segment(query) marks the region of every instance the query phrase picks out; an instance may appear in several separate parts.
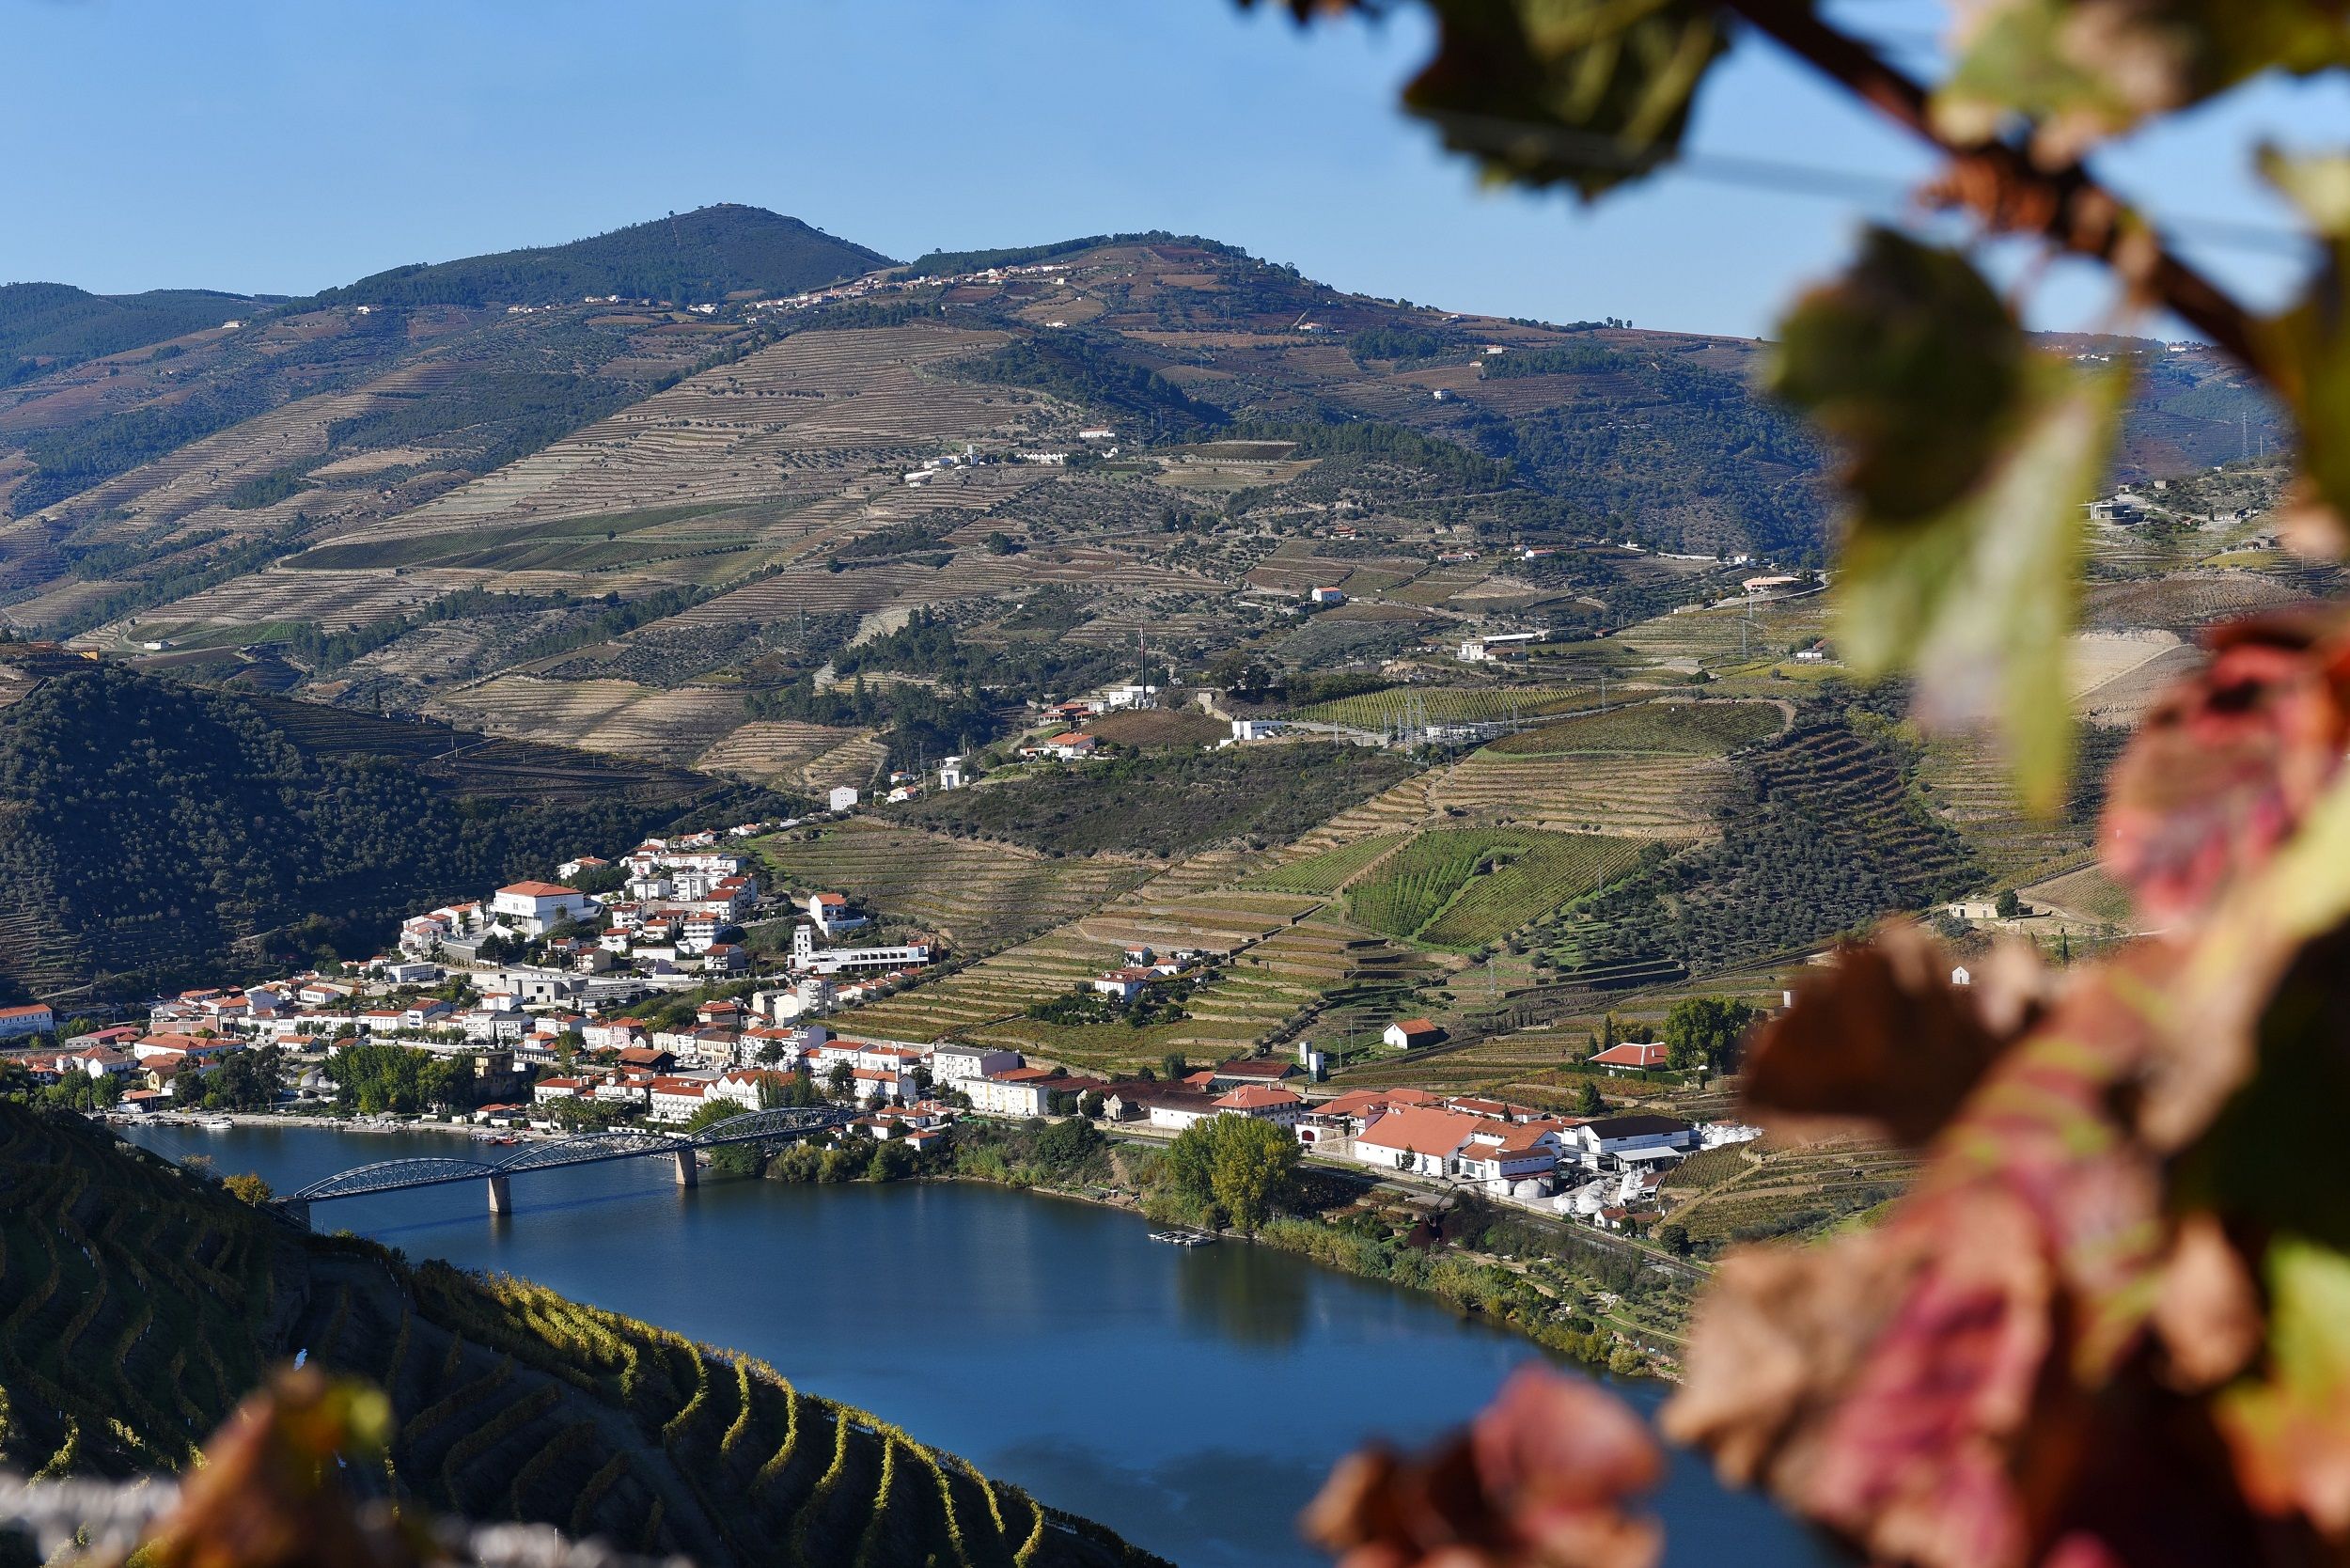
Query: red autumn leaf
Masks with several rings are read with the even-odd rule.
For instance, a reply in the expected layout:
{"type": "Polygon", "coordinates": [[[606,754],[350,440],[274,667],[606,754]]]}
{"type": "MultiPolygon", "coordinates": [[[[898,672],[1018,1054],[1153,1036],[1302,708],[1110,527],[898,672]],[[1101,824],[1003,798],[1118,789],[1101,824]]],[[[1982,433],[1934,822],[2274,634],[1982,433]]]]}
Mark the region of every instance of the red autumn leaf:
{"type": "Polygon", "coordinates": [[[2101,834],[2104,864],[2134,892],[2141,919],[2159,924],[2193,923],[2228,885],[2262,865],[2294,831],[2338,770],[2350,739],[2350,645],[2331,621],[2303,615],[2266,618],[2226,625],[2212,634],[2213,657],[2208,668],[2183,682],[2150,712],[2112,775],[2101,834]]]}
{"type": "Polygon", "coordinates": [[[1687,1383],[1664,1414],[1667,1435],[1709,1449],[1727,1479],[1764,1484],[1797,1512],[1836,1529],[1880,1560],[1949,1568],[2027,1568],[2049,1546],[2073,1479],[2092,1461],[2090,1403],[2142,1345],[2162,1246],[2158,1173],[2118,1117],[2150,1054],[2150,1033],[2121,983],[2103,972],[2070,990],[2025,1036],[1992,1059],[1937,1137],[1917,1188],[1881,1226],[1801,1249],[1737,1253],[1724,1263],[1701,1305],[1685,1360],[1687,1383]]]}
{"type": "Polygon", "coordinates": [[[1375,1448],[1343,1461],[1303,1517],[1307,1535],[1341,1554],[1341,1568],[1647,1568],[1655,1561],[1662,1541],[1653,1523],[1624,1512],[1624,1499],[1652,1488],[1662,1476],[1661,1457],[1642,1423],[1623,1404],[1590,1383],[1531,1366],[1517,1372],[1465,1432],[1415,1459],[1375,1448]]]}
{"type": "Polygon", "coordinates": [[[1952,961],[1938,945],[1912,924],[1891,924],[1867,945],[1843,949],[1833,964],[1802,980],[1793,1006],[1765,1024],[1748,1049],[1742,1080],[1745,1104],[1760,1118],[1779,1130],[1805,1132],[1816,1121],[1866,1121],[1904,1143],[1922,1144],[1944,1125],[2000,1053],[2038,1010],[2048,980],[2035,958],[2020,947],[2002,948],[1965,987],[1952,983],[1952,961]]]}

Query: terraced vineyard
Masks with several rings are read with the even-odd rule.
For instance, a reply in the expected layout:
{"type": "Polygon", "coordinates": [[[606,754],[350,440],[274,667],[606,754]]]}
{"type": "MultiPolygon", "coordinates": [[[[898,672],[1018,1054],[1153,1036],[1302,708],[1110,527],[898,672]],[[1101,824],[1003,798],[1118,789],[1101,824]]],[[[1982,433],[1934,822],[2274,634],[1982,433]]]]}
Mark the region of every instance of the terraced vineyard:
{"type": "Polygon", "coordinates": [[[1381,834],[1289,862],[1247,880],[1243,886],[1290,892],[1333,894],[1382,856],[1406,841],[1404,834],[1381,834]]]}
{"type": "Polygon", "coordinates": [[[1785,728],[1785,717],[1776,705],[1758,702],[1652,702],[1538,727],[1495,741],[1483,749],[1496,756],[1554,756],[1602,753],[1721,755],[1775,736],[1785,728]]]}
{"type": "Polygon", "coordinates": [[[1381,864],[1371,876],[1352,886],[1345,898],[1349,918],[1369,930],[1457,949],[1476,948],[1595,890],[1631,868],[1638,854],[1631,840],[1595,836],[1480,829],[1436,829],[1422,834],[1381,864]]]}
{"type": "Polygon", "coordinates": [[[646,757],[693,756],[705,751],[744,720],[742,697],[736,692],[688,687],[663,691],[619,680],[554,682],[523,675],[509,675],[437,697],[433,708],[471,727],[525,739],[561,743],[594,751],[646,757]]]}
{"type": "Polygon", "coordinates": [[[382,1470],[357,1477],[363,1488],[467,1518],[538,1521],[649,1556],[682,1556],[710,1566],[956,1563],[961,1568],[1147,1568],[1157,1561],[1097,1526],[1051,1510],[867,1414],[798,1390],[772,1368],[507,1278],[482,1279],[433,1262],[415,1269],[370,1242],[303,1235],[84,1121],[0,1104],[0,1179],[16,1198],[0,1215],[7,1266],[0,1278],[0,1391],[7,1397],[0,1462],[45,1476],[178,1470],[270,1365],[302,1346],[319,1365],[375,1381],[391,1397],[396,1437],[382,1470]]]}
{"type": "Polygon", "coordinates": [[[1907,1187],[1917,1171],[1916,1158],[1905,1151],[1856,1139],[1790,1147],[1767,1139],[1700,1154],[1668,1178],[1667,1216],[1683,1226],[1692,1243],[1710,1246],[1810,1231],[1888,1200],[1907,1187]]]}
{"type": "Polygon", "coordinates": [[[1863,731],[1839,701],[1824,700],[1809,708],[1791,732],[1736,759],[1739,799],[1727,810],[1722,838],[1678,855],[1597,900],[1586,917],[1570,922],[1559,958],[1568,964],[1669,957],[1702,974],[1799,949],[1897,911],[1914,910],[1978,886],[1982,873],[1960,832],[1932,814],[1915,784],[1916,758],[1888,725],[1863,731]]]}
{"type": "Polygon", "coordinates": [[[1438,809],[1566,831],[1686,839],[1707,837],[1717,831],[1717,815],[1735,789],[1731,763],[1717,757],[1679,754],[1649,756],[1525,757],[1486,748],[1456,763],[1431,786],[1427,798],[1438,809]]]}
{"type": "Polygon", "coordinates": [[[1599,704],[1597,691],[1577,686],[1535,686],[1455,688],[1417,686],[1393,688],[1298,708],[1287,716],[1307,721],[1348,726],[1376,731],[1423,712],[1429,723],[1496,723],[1565,713],[1599,704]]]}
{"type": "Polygon", "coordinates": [[[1986,888],[2013,886],[2056,875],[2082,865],[2093,855],[2095,824],[2104,777],[2124,739],[2121,731],[2092,725],[2082,725],[2076,786],[2063,812],[2051,822],[2028,815],[2015,797],[2011,771],[1993,738],[1972,733],[1938,733],[1925,742],[1918,779],[1935,813],[1962,833],[1981,864],[1986,888]]]}
{"type": "Polygon", "coordinates": [[[1072,920],[1142,883],[1149,873],[1140,867],[1104,859],[1050,858],[1001,845],[989,845],[854,819],[825,829],[811,841],[795,833],[755,839],[753,846],[774,872],[773,884],[798,893],[824,890],[843,891],[866,911],[908,920],[938,933],[960,956],[981,955],[1022,936],[1072,920]]]}

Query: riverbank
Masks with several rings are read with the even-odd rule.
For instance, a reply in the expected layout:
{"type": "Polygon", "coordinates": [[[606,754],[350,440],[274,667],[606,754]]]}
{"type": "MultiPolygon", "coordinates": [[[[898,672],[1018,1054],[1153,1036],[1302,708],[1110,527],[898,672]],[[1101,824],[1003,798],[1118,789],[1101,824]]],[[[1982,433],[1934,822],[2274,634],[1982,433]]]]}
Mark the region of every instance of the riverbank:
{"type": "MultiPolygon", "coordinates": [[[[1155,1180],[1164,1142],[1102,1137],[1054,1141],[1054,1130],[965,1120],[945,1159],[895,1179],[966,1181],[1051,1196],[1138,1215],[1160,1225],[1214,1231],[1220,1241],[1246,1243],[1295,1255],[1338,1273],[1434,1297],[1458,1315],[1500,1328],[1565,1358],[1622,1376],[1677,1377],[1678,1325],[1686,1316],[1691,1280],[1653,1268],[1646,1258],[1479,1201],[1472,1195],[1408,1193],[1360,1174],[1302,1165],[1289,1204],[1252,1235],[1222,1226],[1155,1180]]],[[[832,1180],[890,1180],[861,1173],[832,1180]]]]}

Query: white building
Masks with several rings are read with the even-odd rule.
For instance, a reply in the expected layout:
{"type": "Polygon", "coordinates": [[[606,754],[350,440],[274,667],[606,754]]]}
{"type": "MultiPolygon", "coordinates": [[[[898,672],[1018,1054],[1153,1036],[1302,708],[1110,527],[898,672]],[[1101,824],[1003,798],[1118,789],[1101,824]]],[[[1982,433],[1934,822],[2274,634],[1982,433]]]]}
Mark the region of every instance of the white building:
{"type": "Polygon", "coordinates": [[[938,771],[938,787],[942,792],[962,789],[968,780],[964,765],[964,760],[959,756],[950,756],[942,762],[938,771]]]}
{"type": "Polygon", "coordinates": [[[576,889],[557,884],[525,881],[498,889],[492,900],[494,917],[528,936],[540,935],[565,920],[586,920],[599,908],[591,897],[576,889]]]}
{"type": "Polygon", "coordinates": [[[966,1081],[1014,1069],[1024,1065],[1019,1053],[1002,1048],[959,1043],[944,1043],[931,1047],[928,1059],[934,1085],[941,1089],[958,1087],[966,1081]]]}
{"type": "Polygon", "coordinates": [[[970,1098],[975,1111],[999,1116],[1027,1118],[1049,1114],[1051,1094],[1066,1080],[1057,1080],[1048,1069],[1030,1067],[1004,1069],[963,1081],[956,1086],[970,1098]]]}
{"type": "Polygon", "coordinates": [[[837,893],[820,892],[809,893],[805,905],[820,932],[828,938],[841,931],[850,930],[870,923],[865,917],[853,913],[845,897],[837,893]]]}
{"type": "Polygon", "coordinates": [[[837,812],[854,809],[859,802],[859,791],[851,787],[842,786],[832,788],[829,796],[830,809],[837,812]]]}
{"type": "Polygon", "coordinates": [[[53,1031],[56,1026],[54,1013],[48,1006],[41,1004],[0,1008],[0,1039],[15,1039],[53,1031]]]}

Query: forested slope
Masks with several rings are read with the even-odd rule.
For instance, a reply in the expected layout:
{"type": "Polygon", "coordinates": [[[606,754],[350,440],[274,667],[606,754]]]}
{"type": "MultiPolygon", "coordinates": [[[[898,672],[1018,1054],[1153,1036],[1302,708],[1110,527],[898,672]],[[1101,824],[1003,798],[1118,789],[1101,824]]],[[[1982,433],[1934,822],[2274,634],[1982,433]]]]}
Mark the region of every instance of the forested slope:
{"type": "Polygon", "coordinates": [[[210,973],[236,957],[246,970],[270,954],[305,958],[326,947],[348,957],[374,952],[403,912],[530,873],[544,875],[565,854],[619,843],[697,807],[737,803],[741,792],[713,782],[691,795],[634,788],[615,777],[568,802],[518,798],[510,777],[471,790],[462,774],[439,777],[391,744],[408,729],[443,747],[456,732],[357,720],[355,735],[295,734],[284,718],[313,711],[177,684],[113,666],[52,676],[0,713],[0,975],[40,990],[95,977],[118,989],[210,973]]]}
{"type": "Polygon", "coordinates": [[[890,265],[888,258],[786,216],[737,204],[720,204],[565,243],[394,269],[320,294],[317,303],[408,306],[572,303],[588,294],[663,298],[681,304],[722,299],[732,293],[788,294],[890,265]]]}
{"type": "Polygon", "coordinates": [[[126,1475],[184,1466],[199,1443],[272,1366],[305,1349],[315,1365],[372,1380],[390,1394],[397,1422],[387,1464],[350,1471],[355,1488],[475,1519],[540,1521],[651,1556],[684,1555],[704,1568],[816,1564],[1075,1568],[1157,1562],[1099,1526],[1048,1509],[867,1414],[798,1391],[776,1370],[563,1298],[517,1279],[481,1279],[436,1262],[416,1266],[369,1242],[306,1235],[226,1196],[214,1184],[120,1144],[88,1121],[0,1103],[0,1182],[12,1199],[0,1214],[6,1265],[0,1272],[0,1465],[24,1473],[126,1475]]]}

